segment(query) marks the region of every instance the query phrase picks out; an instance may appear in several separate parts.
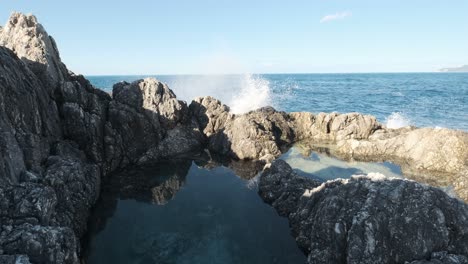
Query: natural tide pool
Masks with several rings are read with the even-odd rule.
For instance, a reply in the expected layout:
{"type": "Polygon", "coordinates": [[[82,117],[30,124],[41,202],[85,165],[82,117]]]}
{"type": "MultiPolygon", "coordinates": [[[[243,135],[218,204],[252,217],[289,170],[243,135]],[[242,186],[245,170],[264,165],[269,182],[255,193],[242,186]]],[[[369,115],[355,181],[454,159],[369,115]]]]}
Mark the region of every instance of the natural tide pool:
{"type": "Polygon", "coordinates": [[[128,170],[113,176],[103,189],[100,200],[94,210],[90,222],[88,239],[85,243],[85,262],[90,263],[220,263],[305,263],[306,258],[298,248],[290,232],[287,219],[279,216],[274,209],[261,200],[253,180],[239,178],[233,170],[222,166],[207,169],[190,160],[167,162],[150,167],[128,170]]]}
{"type": "MultiPolygon", "coordinates": [[[[196,161],[187,159],[162,163],[147,167],[129,169],[113,176],[104,185],[99,202],[94,209],[89,223],[89,233],[84,244],[85,262],[90,264],[97,263],[281,263],[305,263],[306,258],[297,246],[291,235],[287,219],[279,216],[274,209],[262,201],[257,192],[257,170],[248,163],[230,163],[229,167],[203,161],[196,161]]],[[[293,147],[280,157],[285,160],[301,175],[318,179],[324,181],[339,178],[348,178],[354,174],[377,172],[394,177],[402,177],[400,167],[388,162],[378,163],[342,161],[324,153],[305,150],[299,147],[293,147]]]]}
{"type": "Polygon", "coordinates": [[[284,160],[300,175],[316,179],[320,181],[326,181],[341,178],[349,178],[353,175],[359,174],[380,173],[388,177],[402,178],[403,176],[401,169],[399,166],[390,162],[372,162],[346,161],[336,158],[331,155],[326,153],[328,149],[324,148],[322,152],[312,151],[308,147],[292,146],[287,152],[279,157],[284,160]]]}

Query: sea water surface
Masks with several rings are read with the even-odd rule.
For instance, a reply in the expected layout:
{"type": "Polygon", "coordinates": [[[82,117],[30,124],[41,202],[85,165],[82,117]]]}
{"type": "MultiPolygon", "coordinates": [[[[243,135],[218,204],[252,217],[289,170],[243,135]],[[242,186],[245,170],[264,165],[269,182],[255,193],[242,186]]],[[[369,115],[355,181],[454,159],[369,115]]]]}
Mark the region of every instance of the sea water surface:
{"type": "MultiPolygon", "coordinates": [[[[169,75],[151,76],[167,83],[180,99],[190,102],[194,97],[210,95],[229,105],[234,112],[240,113],[255,109],[262,106],[271,105],[281,111],[338,112],[357,112],[374,115],[381,122],[395,128],[407,125],[438,127],[444,127],[468,131],[468,73],[363,73],[361,74],[303,74],[221,75],[204,76],[200,75],[169,75]]],[[[121,81],[131,81],[150,76],[89,76],[87,77],[95,86],[110,92],[114,83],[121,81]]]]}

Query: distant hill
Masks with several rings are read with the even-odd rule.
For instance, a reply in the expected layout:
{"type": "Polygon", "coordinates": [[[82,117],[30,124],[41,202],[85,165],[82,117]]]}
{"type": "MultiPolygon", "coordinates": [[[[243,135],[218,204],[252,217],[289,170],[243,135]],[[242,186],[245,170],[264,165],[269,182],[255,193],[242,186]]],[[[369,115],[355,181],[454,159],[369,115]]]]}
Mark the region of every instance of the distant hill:
{"type": "Polygon", "coordinates": [[[464,65],[460,67],[450,68],[443,68],[438,71],[443,72],[468,72],[468,65],[464,65]]]}

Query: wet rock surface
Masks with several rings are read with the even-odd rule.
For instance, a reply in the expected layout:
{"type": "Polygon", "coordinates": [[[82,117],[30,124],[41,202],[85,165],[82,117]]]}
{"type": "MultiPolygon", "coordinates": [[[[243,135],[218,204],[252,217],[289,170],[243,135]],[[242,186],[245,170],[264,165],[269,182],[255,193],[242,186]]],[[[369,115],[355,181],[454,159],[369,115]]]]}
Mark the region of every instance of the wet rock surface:
{"type": "Polygon", "coordinates": [[[288,217],[295,238],[301,249],[308,255],[308,263],[402,263],[414,261],[414,263],[438,263],[442,261],[453,261],[447,263],[464,263],[468,254],[468,205],[459,200],[450,197],[439,189],[407,180],[387,178],[380,174],[373,174],[354,176],[348,180],[340,179],[323,183],[299,176],[283,160],[275,160],[260,178],[259,193],[265,201],[275,207],[280,214],[288,217]]]}

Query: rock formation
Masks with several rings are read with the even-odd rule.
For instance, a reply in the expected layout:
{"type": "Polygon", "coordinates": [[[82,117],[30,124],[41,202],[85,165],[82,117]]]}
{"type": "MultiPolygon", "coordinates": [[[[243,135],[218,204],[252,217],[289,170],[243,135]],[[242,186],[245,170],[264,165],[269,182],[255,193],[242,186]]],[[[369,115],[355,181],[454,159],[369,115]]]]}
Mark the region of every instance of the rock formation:
{"type": "Polygon", "coordinates": [[[468,259],[468,205],[447,195],[439,189],[407,180],[386,178],[380,174],[374,174],[355,176],[348,180],[339,179],[322,183],[311,179],[298,176],[287,163],[281,160],[276,160],[265,170],[260,179],[259,192],[264,201],[275,207],[280,214],[289,218],[293,233],[299,246],[308,256],[308,263],[404,263],[414,261],[414,263],[467,263],[468,259]]]}
{"type": "MultiPolygon", "coordinates": [[[[336,154],[348,158],[389,160],[406,165],[407,171],[416,173],[421,170],[451,175],[443,178],[455,185],[458,195],[468,201],[468,137],[466,132],[438,129],[388,129],[376,121],[376,118],[358,113],[338,114],[282,113],[268,106],[239,116],[231,113],[228,107],[211,97],[196,98],[189,106],[185,102],[177,100],[176,95],[164,84],[152,78],[114,84],[112,96],[92,86],[85,77],[71,73],[62,62],[55,42],[32,15],[13,14],[4,28],[0,28],[0,263],[78,263],[80,258],[80,239],[85,232],[90,209],[98,199],[103,181],[106,182],[112,174],[128,166],[144,164],[186,155],[206,149],[211,152],[241,160],[274,160],[291,144],[300,140],[334,144],[336,154]]],[[[436,253],[434,250],[421,253],[426,258],[434,251],[434,259],[452,258],[452,254],[465,254],[448,246],[458,247],[452,240],[440,247],[451,254],[436,253]]],[[[285,213],[293,208],[299,196],[294,191],[289,194],[287,206],[279,205],[285,213]]],[[[318,183],[295,179],[290,186],[308,190],[318,183]]],[[[439,202],[451,207],[454,204],[428,188],[428,199],[443,199],[439,202]]],[[[412,182],[405,182],[405,187],[416,192],[422,189],[412,182]]],[[[231,163],[243,172],[243,163],[231,163]]],[[[341,183],[342,186],[357,186],[358,183],[341,183]]],[[[247,179],[255,175],[244,171],[247,179]]],[[[356,205],[364,203],[356,197],[356,205]]],[[[406,208],[402,200],[398,208],[406,208]]]]}
{"type": "Polygon", "coordinates": [[[33,16],[14,13],[0,33],[0,133],[0,198],[0,260],[39,263],[78,263],[80,245],[79,240],[85,232],[90,209],[95,203],[100,193],[101,183],[111,172],[131,164],[150,162],[183,154],[200,148],[203,138],[189,117],[186,104],[177,100],[171,90],[163,84],[153,79],[140,80],[131,84],[121,83],[114,85],[114,99],[106,93],[93,87],[84,77],[69,72],[61,61],[54,41],[33,16]]]}

